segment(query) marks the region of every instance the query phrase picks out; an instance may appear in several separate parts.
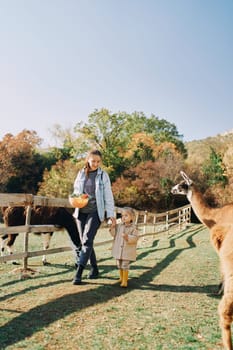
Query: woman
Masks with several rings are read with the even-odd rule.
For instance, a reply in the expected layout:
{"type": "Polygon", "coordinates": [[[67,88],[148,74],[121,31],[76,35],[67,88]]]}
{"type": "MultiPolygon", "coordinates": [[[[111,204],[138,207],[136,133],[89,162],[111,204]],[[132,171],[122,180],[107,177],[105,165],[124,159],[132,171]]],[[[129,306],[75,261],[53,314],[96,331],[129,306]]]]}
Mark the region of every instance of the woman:
{"type": "Polygon", "coordinates": [[[73,283],[76,285],[81,284],[82,275],[83,271],[86,266],[90,258],[91,270],[88,278],[97,278],[99,273],[95,253],[93,246],[95,236],[102,221],[106,218],[111,220],[113,225],[115,225],[114,208],[114,200],[111,188],[111,184],[109,176],[106,172],[101,169],[102,157],[100,150],[91,150],[86,159],[86,163],[83,169],[79,171],[79,172],[74,183],[74,193],[81,194],[86,193],[90,199],[85,207],[80,209],[76,208],[74,214],[74,215],[77,220],[77,224],[80,237],[82,243],[77,270],[73,283]]]}

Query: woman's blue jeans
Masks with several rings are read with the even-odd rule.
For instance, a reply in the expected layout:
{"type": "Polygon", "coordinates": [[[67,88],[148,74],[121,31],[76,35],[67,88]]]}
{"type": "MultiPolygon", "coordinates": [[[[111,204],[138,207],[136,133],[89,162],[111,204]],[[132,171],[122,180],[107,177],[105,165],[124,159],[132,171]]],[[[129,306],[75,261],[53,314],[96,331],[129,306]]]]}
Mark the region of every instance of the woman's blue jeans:
{"type": "Polygon", "coordinates": [[[80,237],[82,243],[82,247],[79,258],[79,264],[83,266],[84,267],[86,266],[89,259],[90,259],[90,263],[92,267],[97,266],[97,264],[96,255],[93,247],[94,241],[97,231],[100,226],[101,222],[98,215],[97,211],[90,213],[85,213],[79,212],[79,214],[77,220],[77,225],[80,237]]]}

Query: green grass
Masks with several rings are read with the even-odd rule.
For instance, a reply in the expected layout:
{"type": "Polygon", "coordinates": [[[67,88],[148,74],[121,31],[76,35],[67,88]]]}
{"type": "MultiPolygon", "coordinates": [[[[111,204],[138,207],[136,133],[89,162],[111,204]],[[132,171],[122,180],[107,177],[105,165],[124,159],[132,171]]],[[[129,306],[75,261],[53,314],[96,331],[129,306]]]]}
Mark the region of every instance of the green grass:
{"type": "MultiPolygon", "coordinates": [[[[111,245],[96,246],[101,276],[98,280],[85,280],[82,286],[72,286],[72,279],[75,273],[72,251],[47,256],[51,264],[45,267],[41,263],[41,257],[29,259],[29,267],[36,271],[35,275],[22,280],[16,266],[9,263],[0,265],[1,280],[0,291],[0,349],[9,350],[27,349],[32,350],[70,349],[83,350],[95,349],[138,350],[222,350],[217,310],[220,297],[216,295],[217,287],[220,279],[218,258],[209,241],[209,232],[199,225],[193,225],[187,230],[173,234],[161,233],[157,235],[143,238],[139,241],[137,261],[131,265],[128,288],[121,288],[118,283],[118,273],[115,262],[111,255],[111,245]]],[[[69,243],[66,233],[57,232],[52,240],[52,247],[65,246],[69,243]]],[[[30,235],[30,248],[41,249],[40,237],[30,235]]],[[[103,229],[98,233],[97,242],[109,238],[109,234],[103,229]]],[[[22,238],[18,237],[16,247],[19,252],[22,238]]],[[[85,278],[88,272],[88,268],[84,273],[85,278]]]]}

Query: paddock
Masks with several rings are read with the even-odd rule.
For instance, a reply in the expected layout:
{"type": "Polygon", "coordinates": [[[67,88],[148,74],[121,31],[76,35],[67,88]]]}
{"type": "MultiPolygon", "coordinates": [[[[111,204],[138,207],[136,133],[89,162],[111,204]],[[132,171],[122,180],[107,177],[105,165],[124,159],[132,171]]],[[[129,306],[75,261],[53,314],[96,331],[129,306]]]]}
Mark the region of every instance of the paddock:
{"type": "MultiPolygon", "coordinates": [[[[216,293],[219,278],[219,263],[218,258],[209,241],[209,232],[201,225],[191,224],[186,229],[159,233],[142,237],[137,250],[137,259],[131,266],[130,276],[127,290],[120,288],[118,282],[118,273],[114,260],[111,256],[111,244],[97,245],[96,250],[100,271],[100,278],[96,280],[87,280],[85,272],[82,286],[72,286],[74,270],[71,251],[50,255],[51,264],[43,267],[39,255],[29,258],[29,267],[35,270],[36,274],[30,278],[20,280],[18,274],[10,263],[0,264],[0,306],[1,310],[0,325],[1,343],[2,349],[11,350],[25,349],[30,350],[74,349],[83,350],[96,349],[137,350],[141,349],[152,350],[168,349],[173,350],[221,350],[221,336],[218,324],[217,306],[220,298],[216,293]]],[[[64,245],[64,233],[58,231],[51,242],[53,247],[64,245]]],[[[109,239],[107,228],[101,228],[96,238],[97,243],[109,239]]],[[[41,241],[32,234],[30,241],[33,250],[38,250],[41,241]]],[[[17,245],[23,245],[24,235],[20,235],[17,245]]]]}
{"type": "Polygon", "coordinates": [[[40,257],[45,251],[40,251],[41,241],[32,232],[33,228],[29,224],[22,228],[17,241],[17,256],[21,265],[27,262],[26,267],[34,273],[24,278],[19,273],[19,268],[12,265],[10,259],[0,265],[0,306],[1,310],[0,325],[1,348],[5,350],[18,350],[23,348],[27,350],[77,349],[82,350],[96,349],[137,350],[141,349],[156,350],[166,349],[171,350],[222,350],[221,337],[218,322],[217,306],[220,298],[217,294],[219,275],[219,263],[218,258],[210,243],[208,230],[202,225],[191,224],[185,219],[191,214],[186,207],[175,213],[162,213],[157,217],[146,212],[138,213],[138,222],[141,235],[137,251],[137,259],[131,266],[131,272],[127,290],[120,288],[118,282],[118,272],[111,254],[111,240],[106,226],[102,226],[96,238],[96,250],[101,277],[97,280],[89,280],[84,277],[82,286],[72,286],[72,280],[75,271],[71,249],[68,245],[68,236],[59,230],[53,236],[50,254],[51,264],[47,266],[42,266],[40,257]],[[25,252],[25,234],[28,238],[25,252]]]}

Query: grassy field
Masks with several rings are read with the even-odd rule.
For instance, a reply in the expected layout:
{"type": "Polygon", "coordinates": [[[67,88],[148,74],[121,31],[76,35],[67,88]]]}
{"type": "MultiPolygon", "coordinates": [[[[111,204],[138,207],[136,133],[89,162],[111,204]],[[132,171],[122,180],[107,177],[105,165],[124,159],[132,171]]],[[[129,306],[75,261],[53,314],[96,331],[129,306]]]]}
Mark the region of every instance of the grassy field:
{"type": "MultiPolygon", "coordinates": [[[[217,350],[221,349],[221,338],[218,322],[217,306],[220,298],[216,293],[220,277],[219,271],[218,258],[209,241],[209,233],[200,225],[193,225],[181,232],[172,234],[162,233],[139,240],[137,261],[131,265],[128,289],[120,288],[118,281],[118,272],[115,266],[115,261],[111,256],[110,244],[96,247],[101,275],[98,280],[89,280],[85,278],[83,285],[77,286],[71,284],[75,272],[72,251],[48,256],[51,265],[43,266],[40,257],[29,259],[29,265],[36,273],[25,279],[20,279],[19,267],[10,263],[0,265],[1,278],[0,291],[0,349],[13,350],[25,349],[36,350],[72,349],[77,350],[111,350],[189,350],[217,350]]],[[[57,232],[52,240],[52,247],[67,246],[68,241],[66,232],[57,232]]],[[[41,239],[33,235],[29,242],[33,249],[41,249],[41,239]]],[[[98,235],[98,240],[109,239],[109,235],[103,228],[98,235]]],[[[21,240],[19,236],[16,249],[20,251],[21,240]]],[[[83,273],[87,277],[88,269],[83,273]]]]}

